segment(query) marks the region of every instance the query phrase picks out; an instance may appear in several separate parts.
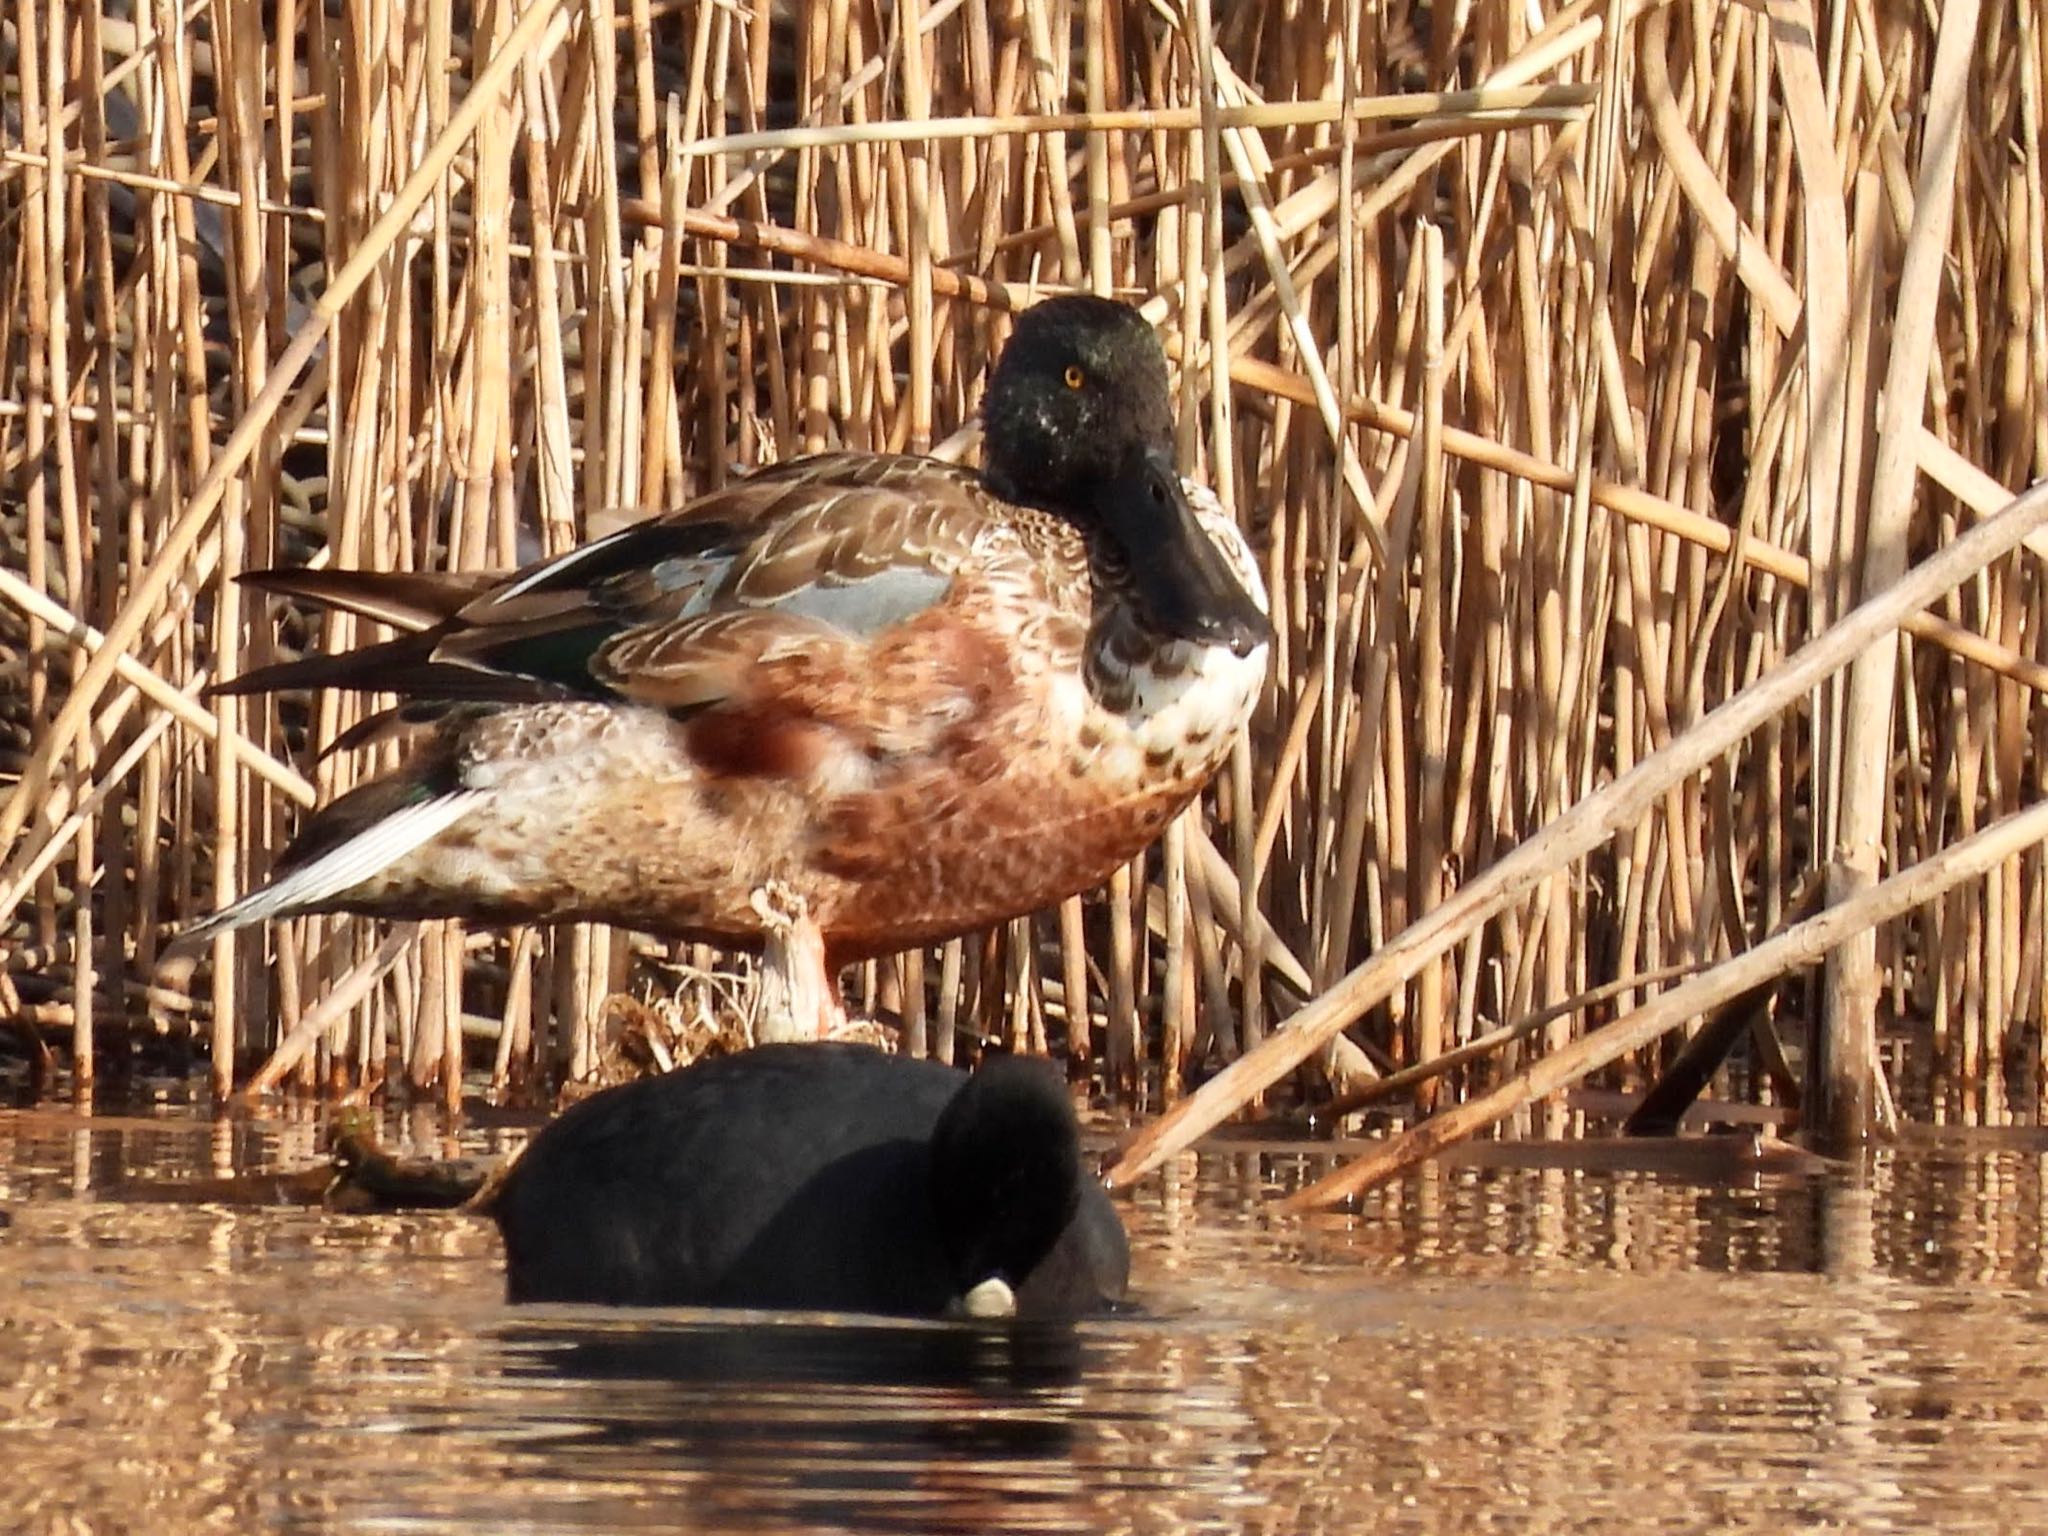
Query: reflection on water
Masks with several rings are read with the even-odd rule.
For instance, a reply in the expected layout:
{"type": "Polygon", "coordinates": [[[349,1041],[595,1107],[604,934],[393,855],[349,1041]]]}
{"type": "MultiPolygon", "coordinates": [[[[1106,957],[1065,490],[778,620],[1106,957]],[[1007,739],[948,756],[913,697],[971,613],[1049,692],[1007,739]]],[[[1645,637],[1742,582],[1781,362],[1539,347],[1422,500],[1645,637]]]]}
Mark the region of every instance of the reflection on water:
{"type": "Polygon", "coordinates": [[[1697,1185],[1666,1176],[1550,1169],[1425,1169],[1346,1218],[1269,1223],[1260,1206],[1320,1169],[1299,1155],[1230,1147],[1181,1160],[1130,1211],[1143,1315],[1065,1329],[1000,1330],[826,1319],[506,1308],[489,1226],[455,1215],[360,1216],[125,1200],[131,1180],[298,1166],[313,1158],[313,1125],[0,1113],[0,1441],[0,1529],[863,1531],[1897,1531],[2048,1528],[2048,1499],[2036,1472],[2048,1391],[2042,1152],[2034,1142],[1941,1143],[1880,1155],[1866,1177],[1697,1185]]]}
{"type": "Polygon", "coordinates": [[[507,1385],[530,1401],[546,1402],[554,1428],[522,1445],[520,1475],[553,1484],[574,1484],[600,1463],[607,1478],[631,1480],[687,1507],[691,1523],[708,1530],[792,1528],[956,1531],[1089,1528],[1088,1514],[1072,1487],[1094,1341],[1068,1327],[1006,1331],[860,1323],[595,1320],[585,1315],[499,1325],[507,1385]]]}

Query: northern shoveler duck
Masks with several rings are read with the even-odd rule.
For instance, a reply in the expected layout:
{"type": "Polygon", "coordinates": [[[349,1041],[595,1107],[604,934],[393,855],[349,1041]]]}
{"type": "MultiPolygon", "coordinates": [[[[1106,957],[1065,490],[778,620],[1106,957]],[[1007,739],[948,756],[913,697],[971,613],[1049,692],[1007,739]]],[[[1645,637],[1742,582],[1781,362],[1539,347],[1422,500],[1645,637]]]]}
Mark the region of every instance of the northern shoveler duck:
{"type": "Polygon", "coordinates": [[[758,947],[773,891],[816,925],[825,970],[1025,914],[1096,884],[1155,837],[1218,769],[1263,684],[1270,631],[1252,552],[1213,496],[1177,473],[1166,361],[1153,329],[1126,304],[1065,295],[1022,313],[986,387],[982,471],[921,457],[837,452],[788,461],[511,576],[442,578],[357,572],[269,571],[251,577],[259,587],[421,627],[396,639],[256,670],[223,686],[236,693],[319,686],[397,695],[392,718],[432,724],[432,733],[398,771],[349,791],[315,813],[264,886],[198,924],[193,939],[275,917],[317,911],[506,922],[596,920],[685,939],[758,947]]]}

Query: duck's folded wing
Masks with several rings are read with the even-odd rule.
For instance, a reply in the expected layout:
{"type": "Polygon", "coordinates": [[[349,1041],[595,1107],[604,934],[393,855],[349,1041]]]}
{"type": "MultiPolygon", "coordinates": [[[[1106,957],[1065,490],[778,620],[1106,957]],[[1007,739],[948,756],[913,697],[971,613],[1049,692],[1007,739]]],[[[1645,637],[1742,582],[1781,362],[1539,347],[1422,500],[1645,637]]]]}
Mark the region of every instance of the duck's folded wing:
{"type": "Polygon", "coordinates": [[[798,466],[735,483],[676,514],[628,529],[467,604],[436,639],[432,661],[557,682],[565,687],[672,708],[695,708],[731,694],[752,665],[782,665],[830,650],[843,665],[856,668],[861,650],[946,604],[959,573],[974,561],[972,483],[957,490],[953,479],[871,483],[872,463],[854,456],[832,457],[845,473],[798,466]]]}
{"type": "Polygon", "coordinates": [[[973,476],[924,460],[835,453],[775,466],[690,503],[480,587],[479,577],[388,577],[368,572],[265,573],[256,584],[400,624],[425,624],[417,632],[334,656],[313,656],[254,671],[223,686],[237,694],[288,688],[335,688],[394,694],[403,701],[519,702],[563,698],[616,698],[684,710],[736,696],[754,664],[782,669],[809,655],[811,676],[858,677],[862,650],[947,603],[959,571],[973,562],[984,497],[973,476]]]}

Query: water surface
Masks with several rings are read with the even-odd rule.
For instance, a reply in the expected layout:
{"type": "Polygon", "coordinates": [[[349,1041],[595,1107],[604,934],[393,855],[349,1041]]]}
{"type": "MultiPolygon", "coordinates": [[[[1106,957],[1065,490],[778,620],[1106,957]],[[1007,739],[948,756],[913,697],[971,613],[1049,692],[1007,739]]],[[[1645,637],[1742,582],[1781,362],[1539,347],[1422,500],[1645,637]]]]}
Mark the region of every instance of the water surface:
{"type": "MultiPolygon", "coordinates": [[[[1666,1174],[1468,1167],[1422,1170],[1345,1218],[1271,1221],[1264,1203],[1328,1165],[1292,1152],[1226,1146],[1187,1156],[1141,1190],[1128,1213],[1144,1314],[1060,1330],[504,1306],[494,1231],[459,1214],[364,1215],[137,1200],[133,1181],[305,1166],[316,1160],[317,1128],[307,1119],[209,1124],[171,1106],[153,1114],[80,1118],[61,1111],[0,1112],[0,1530],[934,1532],[1728,1532],[2048,1529],[2048,1491],[2038,1473],[2048,1398],[2042,1151],[2032,1139],[1932,1143],[1879,1155],[1863,1175],[1700,1183],[1666,1174]]],[[[501,1150],[515,1133],[473,1131],[458,1150],[501,1150]]]]}

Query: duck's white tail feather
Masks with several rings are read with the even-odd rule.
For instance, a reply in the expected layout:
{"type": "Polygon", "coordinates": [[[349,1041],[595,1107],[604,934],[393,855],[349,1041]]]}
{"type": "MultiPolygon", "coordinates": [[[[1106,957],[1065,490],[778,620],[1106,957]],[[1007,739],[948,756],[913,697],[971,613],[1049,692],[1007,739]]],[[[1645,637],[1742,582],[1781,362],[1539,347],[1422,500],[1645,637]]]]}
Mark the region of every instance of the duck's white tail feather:
{"type": "Polygon", "coordinates": [[[192,925],[179,934],[174,944],[181,950],[242,927],[302,911],[315,910],[386,869],[471,813],[489,798],[489,790],[457,790],[392,812],[315,858],[192,925]]]}

